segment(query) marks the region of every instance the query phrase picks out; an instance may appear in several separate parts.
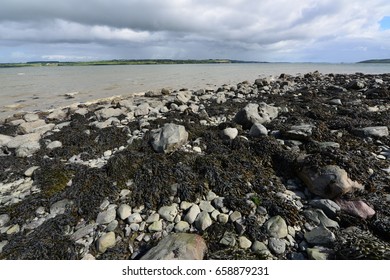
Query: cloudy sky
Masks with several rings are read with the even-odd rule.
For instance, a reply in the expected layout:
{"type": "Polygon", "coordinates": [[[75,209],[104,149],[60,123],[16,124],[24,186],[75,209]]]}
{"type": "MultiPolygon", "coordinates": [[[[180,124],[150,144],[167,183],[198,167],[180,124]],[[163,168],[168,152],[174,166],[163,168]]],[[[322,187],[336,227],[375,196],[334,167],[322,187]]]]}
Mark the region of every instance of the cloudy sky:
{"type": "Polygon", "coordinates": [[[185,59],[229,58],[242,60],[308,62],[353,62],[373,58],[390,58],[390,0],[384,0],[65,0],[1,0],[0,11],[0,62],[18,62],[39,60],[83,61],[81,60],[160,58],[185,59]]]}

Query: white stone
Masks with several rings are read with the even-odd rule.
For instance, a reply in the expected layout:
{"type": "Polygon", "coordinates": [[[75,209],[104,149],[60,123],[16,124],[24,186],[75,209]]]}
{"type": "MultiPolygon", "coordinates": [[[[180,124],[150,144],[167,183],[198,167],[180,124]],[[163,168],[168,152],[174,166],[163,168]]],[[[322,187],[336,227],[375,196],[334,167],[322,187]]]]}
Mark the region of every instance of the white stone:
{"type": "Polygon", "coordinates": [[[197,216],[197,217],[194,222],[195,227],[199,230],[203,231],[208,228],[208,227],[212,225],[212,221],[209,214],[207,212],[203,211],[197,216]]]}
{"type": "Polygon", "coordinates": [[[101,224],[108,224],[115,220],[116,214],[116,210],[114,209],[109,209],[106,211],[100,212],[97,217],[96,222],[96,223],[101,224]]]}
{"type": "Polygon", "coordinates": [[[169,206],[164,206],[160,208],[158,212],[162,218],[166,220],[166,221],[173,222],[178,212],[176,205],[173,205],[169,206]]]}
{"type": "Polygon", "coordinates": [[[46,147],[47,149],[52,150],[56,148],[58,148],[62,147],[62,143],[59,141],[52,141],[54,142],[50,142],[46,147]]]}
{"type": "Polygon", "coordinates": [[[100,253],[104,253],[108,248],[111,248],[115,246],[116,244],[115,232],[108,232],[98,239],[97,244],[97,249],[100,253]]]}
{"type": "Polygon", "coordinates": [[[244,236],[240,236],[239,239],[239,247],[242,249],[248,249],[252,246],[252,242],[246,237],[244,236]]]}
{"type": "Polygon", "coordinates": [[[7,224],[10,220],[10,218],[8,214],[4,214],[0,215],[0,227],[1,227],[7,224]]]}
{"type": "Polygon", "coordinates": [[[211,203],[212,202],[208,201],[201,200],[199,204],[199,206],[200,210],[205,211],[209,213],[213,212],[215,209],[211,204],[211,203]]]}
{"type": "Polygon", "coordinates": [[[138,223],[142,222],[142,218],[140,214],[138,213],[134,213],[132,214],[127,218],[129,223],[138,223]]]}
{"type": "Polygon", "coordinates": [[[238,132],[237,128],[233,128],[227,127],[229,128],[225,128],[222,132],[222,136],[224,139],[228,139],[232,140],[236,138],[238,134],[238,132]]]}
{"type": "Polygon", "coordinates": [[[0,146],[7,146],[8,143],[14,139],[14,137],[6,135],[0,134],[0,146]]]}
{"type": "Polygon", "coordinates": [[[157,220],[159,221],[156,221],[149,225],[148,229],[150,233],[155,232],[161,232],[162,230],[162,220],[157,220]]]}
{"type": "Polygon", "coordinates": [[[182,201],[180,204],[180,209],[182,210],[186,210],[190,208],[190,207],[194,204],[186,201],[182,201]]]}
{"type": "Polygon", "coordinates": [[[31,156],[40,149],[40,145],[39,142],[29,142],[21,145],[16,149],[16,156],[19,157],[27,157],[31,156]]]}
{"type": "Polygon", "coordinates": [[[283,218],[279,216],[274,216],[268,220],[265,226],[268,234],[272,237],[283,238],[284,238],[287,236],[288,232],[287,224],[283,218]]]}
{"type": "Polygon", "coordinates": [[[221,213],[223,214],[219,214],[217,218],[217,221],[220,223],[225,224],[227,223],[229,219],[229,215],[227,214],[221,213]]]}
{"type": "Polygon", "coordinates": [[[151,143],[155,151],[161,153],[168,153],[172,152],[180,147],[187,142],[188,138],[188,132],[186,131],[184,126],[171,123],[166,123],[162,128],[156,129],[151,131],[151,143]]]}
{"type": "Polygon", "coordinates": [[[181,221],[177,223],[174,228],[175,230],[175,232],[186,232],[190,229],[190,225],[185,221],[181,221]]]}
{"type": "Polygon", "coordinates": [[[150,215],[146,221],[147,224],[149,224],[157,221],[160,220],[160,215],[158,213],[154,213],[150,215]]]}
{"type": "Polygon", "coordinates": [[[31,177],[36,170],[39,169],[39,166],[33,166],[29,168],[25,171],[24,175],[27,177],[31,177]]]}
{"type": "Polygon", "coordinates": [[[196,218],[200,213],[200,209],[198,205],[194,204],[189,210],[185,216],[184,219],[186,221],[190,224],[193,224],[196,218]]]}
{"type": "Polygon", "coordinates": [[[36,114],[32,113],[28,113],[24,115],[23,118],[26,122],[33,122],[39,120],[39,116],[36,114]]]}
{"type": "Polygon", "coordinates": [[[119,217],[121,220],[125,220],[127,218],[131,215],[131,207],[129,205],[125,204],[121,204],[118,208],[117,213],[119,217]]]}

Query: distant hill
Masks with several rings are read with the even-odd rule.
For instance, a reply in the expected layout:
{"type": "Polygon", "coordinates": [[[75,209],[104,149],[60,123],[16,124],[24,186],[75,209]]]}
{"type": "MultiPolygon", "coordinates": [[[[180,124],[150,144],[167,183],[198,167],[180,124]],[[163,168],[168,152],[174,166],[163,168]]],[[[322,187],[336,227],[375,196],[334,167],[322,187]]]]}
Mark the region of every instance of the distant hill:
{"type": "Polygon", "coordinates": [[[357,62],[360,63],[390,63],[390,59],[370,59],[372,60],[368,60],[357,62]]]}

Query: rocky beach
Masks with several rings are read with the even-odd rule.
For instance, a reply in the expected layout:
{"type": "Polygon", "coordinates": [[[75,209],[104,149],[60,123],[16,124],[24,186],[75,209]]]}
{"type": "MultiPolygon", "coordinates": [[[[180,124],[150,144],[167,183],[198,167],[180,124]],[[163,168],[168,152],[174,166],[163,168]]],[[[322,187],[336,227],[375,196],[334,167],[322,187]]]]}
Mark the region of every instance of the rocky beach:
{"type": "Polygon", "coordinates": [[[139,259],[284,259],[298,260],[313,259],[390,259],[390,74],[324,74],[313,72],[296,76],[286,74],[212,88],[151,91],[124,98],[108,98],[49,111],[17,114],[0,122],[0,259],[116,260],[139,259]]]}

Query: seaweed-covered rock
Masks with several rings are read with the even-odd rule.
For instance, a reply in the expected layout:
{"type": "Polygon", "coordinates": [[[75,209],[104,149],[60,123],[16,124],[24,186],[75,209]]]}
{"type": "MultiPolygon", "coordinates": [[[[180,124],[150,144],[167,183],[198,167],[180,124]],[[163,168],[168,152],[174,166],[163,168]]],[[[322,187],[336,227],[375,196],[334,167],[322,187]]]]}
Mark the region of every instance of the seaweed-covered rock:
{"type": "Polygon", "coordinates": [[[174,151],[187,142],[188,138],[188,133],[184,126],[171,123],[169,123],[160,128],[152,131],[151,142],[152,146],[156,152],[163,153],[169,153],[174,151]]]}
{"type": "Polygon", "coordinates": [[[332,199],[340,196],[346,193],[352,192],[353,190],[358,189],[362,190],[363,186],[359,183],[351,180],[348,176],[347,172],[343,169],[337,166],[333,165],[329,165],[317,169],[310,166],[306,166],[301,170],[298,173],[299,176],[306,185],[311,192],[323,198],[328,198],[332,199]]]}
{"type": "Polygon", "coordinates": [[[149,250],[141,259],[144,260],[202,260],[207,250],[206,244],[204,240],[201,236],[194,234],[180,233],[176,233],[167,236],[159,242],[157,246],[149,250]]]}

